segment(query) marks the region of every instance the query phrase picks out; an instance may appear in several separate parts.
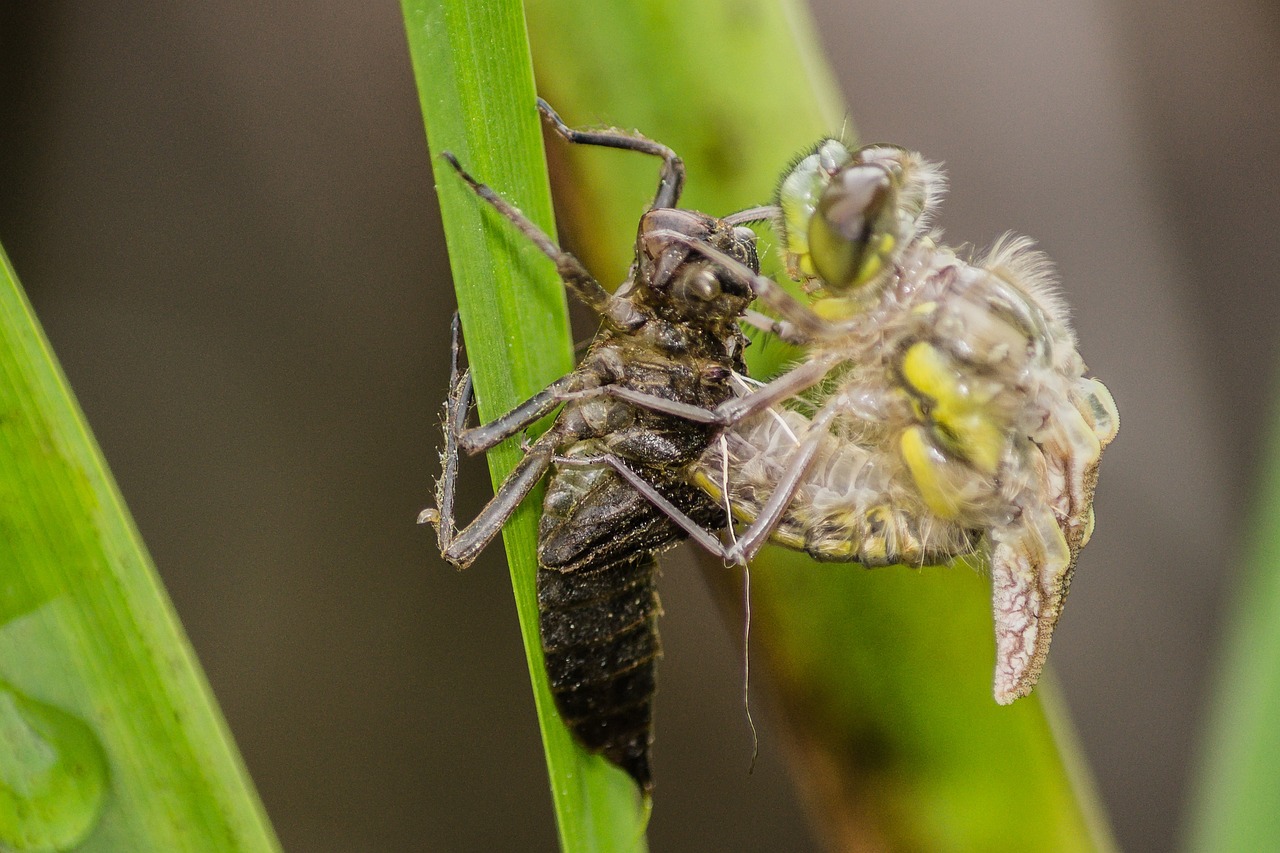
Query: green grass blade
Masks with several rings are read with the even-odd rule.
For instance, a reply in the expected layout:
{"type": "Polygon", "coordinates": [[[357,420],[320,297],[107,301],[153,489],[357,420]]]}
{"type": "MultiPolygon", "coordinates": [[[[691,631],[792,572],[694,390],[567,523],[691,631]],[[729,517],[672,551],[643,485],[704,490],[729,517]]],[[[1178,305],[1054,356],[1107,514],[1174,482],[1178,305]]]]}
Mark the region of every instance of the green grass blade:
{"type": "Polygon", "coordinates": [[[1236,589],[1233,613],[1227,628],[1225,653],[1219,674],[1190,817],[1188,850],[1203,851],[1280,849],[1280,809],[1275,808],[1280,791],[1280,651],[1280,431],[1273,422],[1271,441],[1262,478],[1260,498],[1255,505],[1248,566],[1236,589]]]}
{"type": "Polygon", "coordinates": [[[278,845],[209,690],[112,479],[6,257],[0,249],[0,850],[275,851],[278,845]]]}
{"type": "MultiPolygon", "coordinates": [[[[517,0],[403,0],[403,10],[430,148],[433,154],[451,150],[469,171],[502,193],[548,233],[555,234],[523,12],[517,0]]],[[[533,245],[467,190],[448,165],[436,156],[434,166],[444,228],[481,415],[487,420],[505,411],[573,368],[564,289],[550,264],[533,245]]],[[[540,510],[540,491],[530,498],[504,529],[504,540],[542,735],[562,848],[568,851],[644,850],[645,808],[631,779],[603,759],[581,750],[557,716],[546,678],[539,637],[535,590],[537,518],[540,510]]],[[[490,471],[496,486],[519,458],[516,442],[509,442],[489,454],[490,471]]],[[[439,341],[439,357],[444,364],[448,343],[439,341]]]]}
{"type": "MultiPolygon", "coordinates": [[[[682,207],[721,213],[767,202],[788,159],[846,122],[833,78],[819,52],[812,52],[813,39],[804,5],[782,0],[749,3],[606,0],[598,4],[579,0],[529,0],[528,13],[540,90],[571,124],[613,123],[638,130],[673,147],[690,168],[682,207]]],[[[568,212],[588,264],[604,281],[622,281],[628,265],[637,221],[653,183],[654,163],[634,155],[558,147],[552,159],[569,159],[573,179],[565,182],[568,212]]],[[[762,248],[761,262],[773,260],[762,248]]]]}
{"type": "Polygon", "coordinates": [[[824,769],[811,780],[810,794],[821,804],[828,834],[874,847],[889,839],[889,849],[954,850],[1088,851],[1112,846],[1092,799],[1077,800],[1077,788],[1043,705],[1054,684],[1048,678],[1033,695],[1006,708],[991,699],[992,649],[989,582],[968,568],[841,570],[815,564],[798,555],[774,551],[753,572],[753,647],[774,679],[788,726],[798,731],[797,752],[802,764],[824,769]]]}
{"type": "MultiPolygon", "coordinates": [[[[770,665],[807,790],[824,794],[817,807],[832,845],[859,840],[890,849],[1106,850],[1113,846],[1071,737],[1055,738],[1040,694],[1004,709],[995,705],[990,692],[994,655],[988,582],[967,568],[912,571],[817,565],[799,556],[772,550],[753,563],[754,615],[751,648],[770,665]]],[[[659,0],[531,0],[527,10],[541,91],[572,124],[598,122],[636,128],[672,146],[689,166],[686,206],[720,214],[767,201],[788,159],[824,134],[841,133],[844,114],[802,6],[783,0],[745,4],[723,0],[693,4],[659,0]]],[[[564,204],[583,254],[598,271],[620,266],[652,168],[606,152],[570,150],[562,155],[567,161],[564,204]]],[[[784,351],[767,342],[747,353],[758,376],[777,368],[784,351]]]]}

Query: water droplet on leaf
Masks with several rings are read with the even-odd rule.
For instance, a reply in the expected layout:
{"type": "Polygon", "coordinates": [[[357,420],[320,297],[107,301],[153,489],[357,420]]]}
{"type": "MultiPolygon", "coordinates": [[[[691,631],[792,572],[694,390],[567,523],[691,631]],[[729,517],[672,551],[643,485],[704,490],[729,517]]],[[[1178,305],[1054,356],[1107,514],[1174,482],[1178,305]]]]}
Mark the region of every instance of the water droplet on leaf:
{"type": "Polygon", "coordinates": [[[100,742],[86,722],[61,709],[26,696],[0,679],[0,847],[26,852],[67,850],[84,839],[98,820],[107,783],[107,762],[100,742]]]}

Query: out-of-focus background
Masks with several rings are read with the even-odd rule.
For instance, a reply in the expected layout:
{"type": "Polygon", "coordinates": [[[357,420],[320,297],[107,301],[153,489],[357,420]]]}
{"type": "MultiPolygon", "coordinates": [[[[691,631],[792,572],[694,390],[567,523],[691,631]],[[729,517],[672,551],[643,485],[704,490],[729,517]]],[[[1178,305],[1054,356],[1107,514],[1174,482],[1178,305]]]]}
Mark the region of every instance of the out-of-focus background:
{"type": "MultiPolygon", "coordinates": [[[[444,567],[414,516],[430,500],[453,297],[398,5],[324,3],[0,2],[0,237],[29,293],[160,569],[286,848],[306,851],[551,849],[555,835],[507,575],[497,547],[463,575],[444,567]]],[[[1059,264],[1088,362],[1115,393],[1125,424],[1107,456],[1097,501],[1099,529],[1080,566],[1052,658],[1124,849],[1159,851],[1174,844],[1247,513],[1273,385],[1277,299],[1274,226],[1280,217],[1280,18],[1269,4],[934,2],[815,0],[814,13],[863,138],[903,143],[947,162],[953,189],[940,220],[952,240],[986,244],[1009,228],[1035,236],[1059,264]]],[[[803,850],[806,831],[763,707],[761,759],[749,775],[751,744],[741,705],[741,663],[692,565],[679,552],[666,558],[654,850],[803,850]]],[[[488,476],[474,465],[464,511],[480,506],[488,476]]],[[[569,116],[570,121],[628,123],[627,116],[569,116]]]]}

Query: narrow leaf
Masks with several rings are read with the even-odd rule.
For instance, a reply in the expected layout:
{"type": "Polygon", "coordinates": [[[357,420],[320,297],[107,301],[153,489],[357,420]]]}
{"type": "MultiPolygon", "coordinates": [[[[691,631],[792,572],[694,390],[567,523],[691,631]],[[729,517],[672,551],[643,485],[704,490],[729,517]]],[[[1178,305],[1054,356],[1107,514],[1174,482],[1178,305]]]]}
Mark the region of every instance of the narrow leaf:
{"type": "MultiPolygon", "coordinates": [[[[555,234],[523,12],[518,0],[404,0],[402,5],[436,179],[443,222],[480,412],[486,421],[506,411],[574,367],[564,289],[549,261],[507,222],[473,196],[438,154],[449,151],[473,174],[499,191],[549,234],[555,234]]],[[[644,850],[645,806],[630,778],[602,758],[582,751],[557,715],[547,681],[539,637],[535,590],[537,522],[541,492],[532,495],[504,528],[504,540],[542,735],[562,848],[567,851],[644,850]]],[[[488,454],[495,488],[520,456],[513,440],[488,454]]],[[[446,364],[448,341],[439,341],[439,358],[446,364]]]]}
{"type": "Polygon", "coordinates": [[[9,263],[0,250],[0,850],[275,851],[277,843],[207,685],[120,496],[9,263]]]}

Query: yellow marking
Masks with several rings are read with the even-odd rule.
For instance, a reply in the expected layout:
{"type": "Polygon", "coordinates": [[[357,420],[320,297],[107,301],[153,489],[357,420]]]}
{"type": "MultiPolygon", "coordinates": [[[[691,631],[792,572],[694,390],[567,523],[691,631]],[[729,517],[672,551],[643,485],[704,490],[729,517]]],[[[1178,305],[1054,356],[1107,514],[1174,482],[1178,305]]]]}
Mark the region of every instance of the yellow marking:
{"type": "MultiPolygon", "coordinates": [[[[691,478],[692,483],[710,496],[717,503],[721,502],[724,494],[719,481],[711,478],[704,471],[696,471],[691,478]]],[[[799,550],[803,550],[805,543],[802,538],[781,528],[775,528],[768,539],[773,543],[799,550]]],[[[732,513],[735,519],[748,525],[756,519],[759,507],[750,509],[741,502],[732,502],[732,513]]]]}
{"type": "Polygon", "coordinates": [[[876,252],[883,257],[889,257],[893,252],[896,246],[897,240],[895,235],[891,232],[886,231],[880,237],[876,252]]]}
{"type": "Polygon", "coordinates": [[[888,230],[880,234],[874,241],[871,250],[858,273],[854,284],[859,285],[867,283],[878,277],[883,271],[885,264],[892,256],[895,250],[897,242],[896,235],[888,230]]]}
{"type": "Polygon", "coordinates": [[[928,398],[932,403],[929,418],[941,428],[933,432],[948,449],[972,463],[980,471],[987,474],[995,474],[1006,442],[1003,432],[991,418],[984,405],[986,401],[976,398],[961,374],[941,352],[926,342],[918,342],[910,347],[903,358],[902,372],[909,385],[921,396],[928,398]]]}
{"type": "Polygon", "coordinates": [[[815,314],[827,320],[836,322],[850,319],[859,313],[858,309],[852,300],[838,296],[819,299],[812,302],[811,307],[815,314]]]}
{"type": "Polygon", "coordinates": [[[705,472],[699,471],[695,471],[692,478],[694,485],[701,489],[709,495],[718,503],[723,496],[723,493],[718,482],[708,476],[705,472]]]}
{"type": "Polygon", "coordinates": [[[900,452],[917,488],[929,509],[940,518],[951,520],[958,516],[962,507],[961,496],[940,477],[947,462],[944,455],[930,443],[923,427],[914,426],[904,431],[900,439],[900,452]]]}
{"type": "Polygon", "coordinates": [[[853,543],[848,539],[844,539],[838,541],[835,547],[824,549],[824,552],[839,560],[843,560],[848,558],[854,553],[853,543]]]}
{"type": "Polygon", "coordinates": [[[774,528],[769,535],[769,541],[773,544],[778,545],[795,550],[804,551],[806,542],[803,536],[780,526],[774,528]]]}
{"type": "Polygon", "coordinates": [[[867,538],[864,544],[862,555],[866,558],[867,562],[882,562],[888,560],[888,554],[887,539],[882,535],[867,538]]]}
{"type": "Polygon", "coordinates": [[[850,286],[856,287],[863,285],[874,279],[879,275],[883,268],[883,260],[881,256],[877,254],[871,254],[866,259],[861,266],[850,286]]]}

